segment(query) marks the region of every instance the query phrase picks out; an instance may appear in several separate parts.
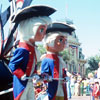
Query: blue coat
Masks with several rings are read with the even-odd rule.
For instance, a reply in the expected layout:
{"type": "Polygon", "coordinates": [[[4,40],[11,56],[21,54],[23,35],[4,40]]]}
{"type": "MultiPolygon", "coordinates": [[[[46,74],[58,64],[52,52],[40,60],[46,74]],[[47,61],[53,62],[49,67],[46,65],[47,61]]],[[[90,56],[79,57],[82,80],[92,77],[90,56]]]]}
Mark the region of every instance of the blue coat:
{"type": "MultiPolygon", "coordinates": [[[[55,54],[46,54],[45,58],[42,60],[41,67],[41,74],[46,73],[50,76],[54,77],[52,78],[57,78],[64,77],[64,75],[63,77],[64,73],[63,70],[64,72],[63,67],[65,66],[62,65],[61,67],[59,63],[61,63],[61,60],[60,62],[61,58],[60,60],[59,57],[55,54]],[[62,76],[61,74],[62,71],[62,76]]],[[[56,95],[59,95],[59,91],[57,90],[62,89],[60,90],[64,93],[61,93],[61,96],[63,94],[64,96],[64,100],[67,100],[67,97],[66,86],[63,81],[62,86],[61,85],[61,83],[60,85],[58,80],[54,80],[50,82],[49,81],[47,91],[49,98],[49,100],[55,100],[56,94],[57,92],[58,94],[56,95]],[[60,87],[58,87],[59,85],[60,87]]]]}
{"type": "Polygon", "coordinates": [[[22,81],[20,78],[25,74],[28,76],[30,75],[33,63],[33,60],[31,60],[35,58],[34,55],[34,47],[31,46],[25,43],[22,43],[19,45],[20,47],[16,49],[12,58],[9,64],[9,67],[13,75],[13,88],[14,96],[14,100],[19,100],[19,99],[25,88],[27,84],[27,79],[26,81],[22,81]]]}
{"type": "MultiPolygon", "coordinates": [[[[54,77],[54,60],[49,58],[44,58],[46,59],[43,59],[41,66],[41,74],[46,73],[53,77],[54,77]]],[[[52,100],[53,98],[56,94],[57,89],[58,85],[58,81],[54,80],[53,81],[48,83],[48,87],[47,91],[49,98],[49,100],[52,100]]]]}

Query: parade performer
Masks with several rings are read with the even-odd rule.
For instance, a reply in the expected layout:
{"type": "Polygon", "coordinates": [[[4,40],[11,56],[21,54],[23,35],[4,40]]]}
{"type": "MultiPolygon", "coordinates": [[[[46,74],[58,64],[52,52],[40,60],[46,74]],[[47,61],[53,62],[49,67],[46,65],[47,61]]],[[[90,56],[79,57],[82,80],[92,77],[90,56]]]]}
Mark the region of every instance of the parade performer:
{"type": "Polygon", "coordinates": [[[37,55],[37,50],[35,44],[36,41],[41,41],[44,37],[47,27],[48,24],[51,24],[51,18],[49,16],[55,12],[56,10],[53,8],[43,5],[37,5],[33,6],[29,6],[23,9],[17,13],[14,17],[12,21],[15,23],[18,23],[18,33],[20,40],[18,47],[15,51],[13,56],[10,61],[9,66],[10,69],[13,75],[13,86],[14,100],[35,100],[35,96],[33,86],[32,80],[29,80],[25,78],[28,76],[33,76],[33,75],[36,71],[35,72],[35,67],[37,63],[38,58],[37,55]]]}
{"type": "Polygon", "coordinates": [[[66,66],[65,62],[63,61],[62,57],[59,56],[59,52],[60,52],[66,47],[67,37],[68,35],[72,35],[71,34],[74,29],[70,26],[66,24],[60,23],[54,23],[50,26],[48,26],[46,33],[46,35],[44,39],[45,47],[47,51],[47,53],[43,56],[41,57],[42,61],[41,66],[41,75],[47,76],[48,78],[48,75],[50,79],[49,79],[47,91],[49,98],[49,100],[68,100],[67,98],[66,85],[64,81],[63,80],[59,80],[61,78],[65,77],[64,74],[64,69],[66,66]],[[52,79],[53,77],[54,79],[53,81],[52,79]],[[56,79],[58,79],[58,80],[54,80],[56,79]]]}

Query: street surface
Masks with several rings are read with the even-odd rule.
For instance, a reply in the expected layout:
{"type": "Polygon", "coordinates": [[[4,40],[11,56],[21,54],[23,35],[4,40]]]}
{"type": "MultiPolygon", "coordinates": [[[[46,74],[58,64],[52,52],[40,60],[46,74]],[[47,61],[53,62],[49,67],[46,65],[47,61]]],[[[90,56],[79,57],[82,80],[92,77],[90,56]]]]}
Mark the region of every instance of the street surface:
{"type": "Polygon", "coordinates": [[[90,100],[90,96],[73,96],[72,99],[67,99],[70,100],[90,100]]]}

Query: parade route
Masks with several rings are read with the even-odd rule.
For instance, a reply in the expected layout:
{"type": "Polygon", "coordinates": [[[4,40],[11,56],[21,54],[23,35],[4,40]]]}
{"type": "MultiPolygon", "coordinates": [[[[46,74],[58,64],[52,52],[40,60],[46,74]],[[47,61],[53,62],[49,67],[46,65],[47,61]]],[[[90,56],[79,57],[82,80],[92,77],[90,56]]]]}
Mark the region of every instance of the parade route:
{"type": "Polygon", "coordinates": [[[73,96],[72,99],[67,99],[70,100],[90,100],[90,96],[73,96]]]}

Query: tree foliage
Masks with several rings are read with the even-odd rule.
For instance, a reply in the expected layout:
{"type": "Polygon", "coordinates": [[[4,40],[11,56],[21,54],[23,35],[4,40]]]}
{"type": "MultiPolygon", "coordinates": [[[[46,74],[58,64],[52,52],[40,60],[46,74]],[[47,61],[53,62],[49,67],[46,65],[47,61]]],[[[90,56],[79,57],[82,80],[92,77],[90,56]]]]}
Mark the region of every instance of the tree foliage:
{"type": "Polygon", "coordinates": [[[90,71],[97,70],[98,67],[98,63],[94,57],[92,57],[88,60],[88,65],[89,63],[90,67],[89,69],[92,70],[90,71]]]}
{"type": "Polygon", "coordinates": [[[42,55],[46,53],[46,49],[44,48],[42,44],[38,44],[38,48],[41,54],[42,55]]]}
{"type": "Polygon", "coordinates": [[[70,55],[68,50],[66,49],[64,49],[61,53],[60,51],[60,55],[61,55],[63,59],[66,63],[67,65],[67,63],[70,59],[70,55]]]}
{"type": "Polygon", "coordinates": [[[95,55],[97,56],[91,57],[88,59],[89,68],[87,68],[91,71],[97,70],[98,68],[98,63],[100,60],[100,56],[99,56],[95,55]]]}

